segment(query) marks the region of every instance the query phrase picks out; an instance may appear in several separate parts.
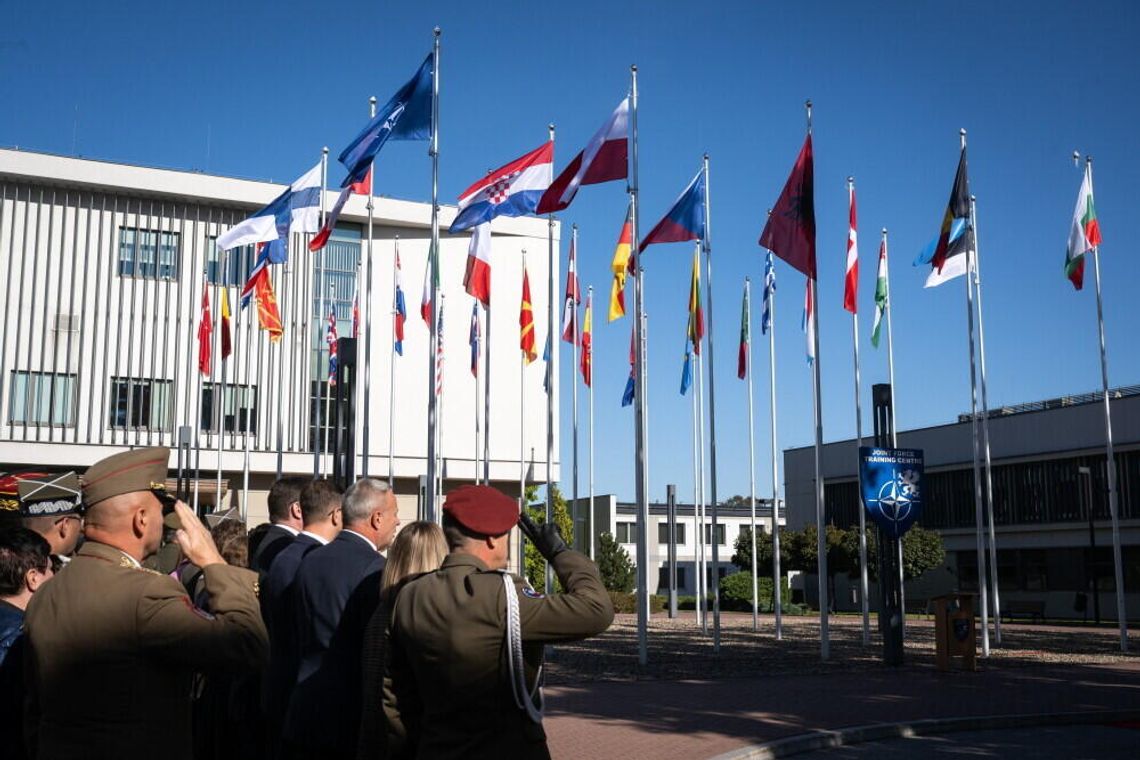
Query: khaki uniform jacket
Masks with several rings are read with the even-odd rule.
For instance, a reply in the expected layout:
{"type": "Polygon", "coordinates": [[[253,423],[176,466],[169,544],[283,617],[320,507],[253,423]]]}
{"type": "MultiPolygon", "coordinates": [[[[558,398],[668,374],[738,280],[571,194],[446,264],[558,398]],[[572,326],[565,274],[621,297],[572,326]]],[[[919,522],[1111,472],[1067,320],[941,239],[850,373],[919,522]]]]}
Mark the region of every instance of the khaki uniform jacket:
{"type": "Polygon", "coordinates": [[[267,635],[258,609],[256,573],[220,564],[204,568],[205,585],[214,616],[195,609],[180,584],[171,577],[136,567],[128,555],[108,545],[87,541],[68,567],[36,593],[27,610],[26,625],[29,648],[27,724],[31,757],[58,760],[77,758],[93,760],[161,757],[165,760],[189,760],[192,751],[190,702],[192,673],[197,670],[262,668],[267,652],[267,635]]]}
{"type": "MultiPolygon", "coordinates": [[[[410,749],[417,758],[510,758],[549,758],[543,728],[530,721],[514,701],[507,662],[505,591],[501,573],[489,571],[481,561],[470,555],[458,553],[447,556],[440,570],[412,581],[398,593],[390,624],[392,656],[384,697],[390,748],[396,756],[410,749]]],[[[592,560],[570,549],[557,555],[552,564],[566,592],[545,597],[530,590],[523,580],[516,578],[528,684],[532,684],[542,660],[544,644],[582,639],[602,632],[613,622],[613,606],[592,560]]]]}

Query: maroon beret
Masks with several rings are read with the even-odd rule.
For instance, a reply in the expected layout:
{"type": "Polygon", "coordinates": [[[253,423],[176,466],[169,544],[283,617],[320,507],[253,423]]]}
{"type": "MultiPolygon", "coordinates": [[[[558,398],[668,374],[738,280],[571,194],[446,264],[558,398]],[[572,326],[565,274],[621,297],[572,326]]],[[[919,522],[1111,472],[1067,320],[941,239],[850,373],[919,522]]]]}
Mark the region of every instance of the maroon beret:
{"type": "Polygon", "coordinates": [[[508,533],[517,523],[519,516],[518,502],[492,486],[478,485],[464,485],[450,492],[443,507],[444,512],[461,525],[472,532],[489,536],[498,536],[508,533]]]}

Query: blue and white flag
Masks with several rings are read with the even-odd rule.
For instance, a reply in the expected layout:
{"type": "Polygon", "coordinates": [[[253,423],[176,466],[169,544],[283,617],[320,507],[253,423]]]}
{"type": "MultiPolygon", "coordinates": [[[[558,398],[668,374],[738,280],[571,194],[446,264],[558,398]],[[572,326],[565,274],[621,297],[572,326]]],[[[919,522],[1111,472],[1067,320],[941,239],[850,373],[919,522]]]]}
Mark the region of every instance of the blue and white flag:
{"type": "Polygon", "coordinates": [[[378,152],[388,140],[426,140],[431,138],[433,85],[433,55],[429,53],[414,77],[405,84],[376,114],[342,152],[337,159],[348,169],[348,175],[342,183],[341,188],[360,181],[367,175],[378,152]]]}
{"type": "Polygon", "coordinates": [[[321,166],[319,163],[295,181],[280,195],[269,204],[218,237],[216,243],[219,249],[228,250],[236,247],[260,243],[282,242],[268,246],[267,255],[269,263],[283,263],[287,254],[287,240],[291,232],[310,233],[319,231],[320,222],[321,166]]]}
{"type": "Polygon", "coordinates": [[[763,308],[761,322],[762,334],[766,334],[771,329],[772,317],[772,297],[776,288],[776,280],[773,253],[769,251],[766,257],[764,275],[763,308]]]}
{"type": "Polygon", "coordinates": [[[806,280],[805,300],[802,324],[802,330],[804,331],[806,340],[806,360],[809,365],[813,364],[815,357],[815,346],[814,342],[815,334],[815,322],[813,298],[813,282],[810,278],[806,280]]]}

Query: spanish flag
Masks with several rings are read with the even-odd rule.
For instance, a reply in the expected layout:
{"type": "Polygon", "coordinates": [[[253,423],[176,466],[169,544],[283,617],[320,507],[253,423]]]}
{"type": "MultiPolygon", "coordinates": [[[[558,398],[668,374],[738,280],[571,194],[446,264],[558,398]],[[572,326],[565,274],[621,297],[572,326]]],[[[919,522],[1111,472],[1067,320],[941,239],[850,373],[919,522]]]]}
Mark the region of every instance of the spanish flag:
{"type": "Polygon", "coordinates": [[[581,346],[580,367],[584,383],[589,388],[592,383],[592,292],[587,297],[581,340],[581,346]]]}
{"type": "Polygon", "coordinates": [[[624,290],[627,273],[632,269],[631,255],[632,227],[630,215],[631,209],[627,209],[627,214],[621,230],[611,265],[613,277],[608,317],[608,321],[614,321],[626,314],[624,294],[624,290]]]}
{"type": "Polygon", "coordinates": [[[228,287],[222,287],[221,292],[221,311],[220,315],[221,335],[221,357],[224,362],[232,353],[232,342],[230,322],[231,314],[228,299],[228,287]]]}
{"type": "Polygon", "coordinates": [[[530,364],[537,358],[534,321],[531,300],[531,295],[528,276],[524,263],[523,273],[522,292],[519,321],[520,329],[520,349],[526,364],[530,364]]]}

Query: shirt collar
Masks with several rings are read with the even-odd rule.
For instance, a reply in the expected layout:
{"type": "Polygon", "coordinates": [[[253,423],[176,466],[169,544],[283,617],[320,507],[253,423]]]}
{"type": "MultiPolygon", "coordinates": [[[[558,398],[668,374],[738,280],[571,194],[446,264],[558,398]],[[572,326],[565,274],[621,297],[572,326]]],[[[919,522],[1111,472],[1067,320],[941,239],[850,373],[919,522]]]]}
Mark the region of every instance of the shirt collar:
{"type": "Polygon", "coordinates": [[[379,551],[377,545],[372,540],[360,533],[346,528],[341,532],[356,536],[368,544],[368,545],[372,550],[377,552],[379,551]]]}
{"type": "Polygon", "coordinates": [[[275,525],[280,528],[285,530],[293,536],[295,537],[299,535],[301,531],[289,525],[281,523],[275,523],[275,525]]]}
{"type": "Polygon", "coordinates": [[[298,535],[303,535],[308,536],[312,538],[322,545],[326,545],[330,542],[323,537],[319,535],[306,530],[302,530],[298,535]]]}

